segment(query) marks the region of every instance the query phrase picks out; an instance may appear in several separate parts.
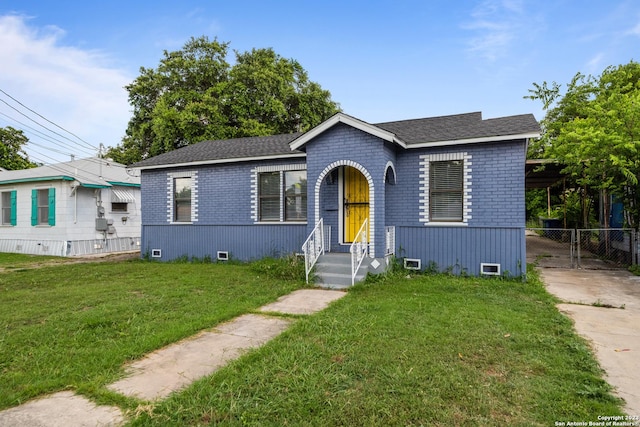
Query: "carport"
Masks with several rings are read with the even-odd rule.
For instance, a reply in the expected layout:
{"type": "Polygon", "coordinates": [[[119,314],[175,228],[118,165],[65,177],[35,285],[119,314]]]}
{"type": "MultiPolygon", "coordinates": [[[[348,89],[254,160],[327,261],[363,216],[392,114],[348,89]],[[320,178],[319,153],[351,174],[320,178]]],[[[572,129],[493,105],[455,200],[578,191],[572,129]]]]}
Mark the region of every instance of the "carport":
{"type": "MultiPolygon", "coordinates": [[[[575,229],[567,229],[565,218],[564,224],[561,220],[546,220],[538,227],[526,229],[527,261],[543,267],[576,268],[613,270],[638,264],[638,233],[631,229],[615,228],[575,229]]],[[[547,188],[547,204],[551,211],[550,188],[565,179],[566,175],[562,173],[563,166],[555,161],[545,159],[527,160],[525,166],[525,190],[547,188]]]]}

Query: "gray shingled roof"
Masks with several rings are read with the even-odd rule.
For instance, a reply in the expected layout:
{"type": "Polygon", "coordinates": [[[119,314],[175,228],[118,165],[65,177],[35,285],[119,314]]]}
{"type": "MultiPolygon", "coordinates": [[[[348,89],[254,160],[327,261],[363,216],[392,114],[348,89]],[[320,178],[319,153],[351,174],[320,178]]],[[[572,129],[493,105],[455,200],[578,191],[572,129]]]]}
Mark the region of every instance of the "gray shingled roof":
{"type": "MultiPolygon", "coordinates": [[[[451,141],[524,134],[540,132],[540,127],[534,116],[529,114],[483,120],[480,112],[382,123],[373,125],[394,134],[408,145],[434,142],[451,141]]],[[[291,150],[289,143],[299,137],[302,133],[293,133],[270,136],[238,138],[226,140],[205,141],[153,157],[134,164],[134,168],[146,168],[167,165],[179,165],[197,162],[202,163],[230,160],[250,159],[294,155],[302,155],[303,151],[291,150]]]]}
{"type": "Polygon", "coordinates": [[[132,165],[133,168],[166,165],[173,165],[197,162],[209,162],[243,158],[255,158],[304,154],[300,151],[291,151],[289,143],[302,134],[300,133],[293,133],[268,136],[248,137],[223,140],[204,141],[143,160],[132,165]]]}
{"type": "Polygon", "coordinates": [[[398,121],[375,124],[375,126],[393,133],[409,145],[421,143],[469,139],[521,134],[541,131],[540,127],[534,116],[529,114],[483,120],[480,111],[471,113],[419,119],[398,121]]]}

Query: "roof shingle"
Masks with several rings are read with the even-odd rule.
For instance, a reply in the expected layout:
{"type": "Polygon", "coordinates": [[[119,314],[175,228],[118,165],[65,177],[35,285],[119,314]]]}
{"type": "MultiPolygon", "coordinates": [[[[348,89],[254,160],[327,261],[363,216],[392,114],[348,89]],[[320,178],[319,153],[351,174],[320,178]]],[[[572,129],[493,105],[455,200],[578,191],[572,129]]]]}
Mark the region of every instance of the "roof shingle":
{"type": "MultiPolygon", "coordinates": [[[[540,127],[534,116],[530,114],[519,115],[483,120],[480,111],[463,114],[380,123],[372,125],[394,134],[409,147],[414,144],[425,144],[446,141],[454,141],[528,134],[540,132],[540,127]]],[[[303,133],[293,133],[270,136],[237,138],[226,140],[205,141],[146,159],[131,166],[144,169],[166,165],[183,165],[191,163],[221,162],[228,160],[251,159],[303,155],[302,151],[291,149],[289,143],[300,137],[303,133]]]]}

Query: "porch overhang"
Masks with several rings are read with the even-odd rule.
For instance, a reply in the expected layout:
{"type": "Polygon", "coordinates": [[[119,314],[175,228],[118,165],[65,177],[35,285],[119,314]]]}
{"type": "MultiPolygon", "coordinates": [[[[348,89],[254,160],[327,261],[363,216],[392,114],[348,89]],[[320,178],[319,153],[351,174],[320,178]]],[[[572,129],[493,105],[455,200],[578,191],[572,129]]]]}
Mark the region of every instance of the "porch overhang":
{"type": "Polygon", "coordinates": [[[552,186],[560,181],[568,175],[561,172],[565,165],[563,165],[554,160],[546,159],[527,159],[525,165],[525,185],[526,189],[546,188],[552,186]]]}

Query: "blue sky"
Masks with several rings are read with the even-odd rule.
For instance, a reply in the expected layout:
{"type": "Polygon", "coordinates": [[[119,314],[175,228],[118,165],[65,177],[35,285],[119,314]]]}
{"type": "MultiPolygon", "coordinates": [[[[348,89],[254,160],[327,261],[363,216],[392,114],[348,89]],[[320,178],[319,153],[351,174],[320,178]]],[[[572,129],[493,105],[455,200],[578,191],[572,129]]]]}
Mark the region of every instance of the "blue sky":
{"type": "Polygon", "coordinates": [[[34,160],[47,163],[69,159],[69,153],[83,158],[96,152],[92,147],[117,145],[124,134],[131,112],[124,87],[138,76],[140,67],[157,67],[164,50],[179,50],[190,37],[206,36],[230,43],[230,48],[241,52],[256,48],[270,47],[283,57],[296,59],[307,71],[311,79],[329,91],[345,112],[370,123],[480,111],[485,118],[531,113],[542,119],[541,104],[523,98],[534,82],[553,81],[566,84],[576,72],[598,75],[608,66],[640,59],[640,3],[635,0],[582,1],[572,0],[460,0],[320,1],[199,1],[195,0],[142,2],[113,0],[108,2],[24,0],[2,0],[0,8],[0,89],[37,113],[81,138],[75,137],[39,118],[0,92],[0,126],[22,127],[32,142],[27,151],[34,160]],[[40,127],[31,120],[39,121],[66,138],[40,127]]]}

